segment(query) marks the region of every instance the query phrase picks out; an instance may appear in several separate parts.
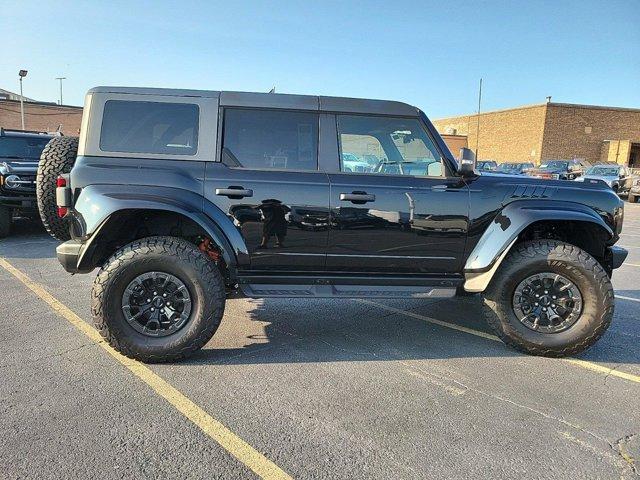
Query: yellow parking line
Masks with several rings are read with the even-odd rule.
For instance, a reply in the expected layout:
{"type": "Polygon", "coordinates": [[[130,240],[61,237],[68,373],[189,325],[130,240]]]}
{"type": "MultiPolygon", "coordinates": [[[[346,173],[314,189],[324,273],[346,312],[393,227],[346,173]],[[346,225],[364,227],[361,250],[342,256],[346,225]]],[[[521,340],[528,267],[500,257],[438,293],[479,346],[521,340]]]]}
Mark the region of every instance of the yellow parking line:
{"type": "MultiPolygon", "coordinates": [[[[359,302],[374,305],[385,310],[422,320],[432,324],[474,335],[482,338],[494,341],[501,342],[498,337],[481,331],[439,320],[412,312],[392,307],[369,300],[358,300],[359,302]]],[[[623,372],[588,361],[572,358],[558,359],[579,367],[607,375],[612,376],[637,383],[640,383],[640,376],[623,372]]]]}
{"type": "Polygon", "coordinates": [[[177,410],[217,443],[261,478],[279,480],[292,478],[283,470],[209,414],[178,390],[142,363],[128,358],[118,352],[105,342],[97,331],[65,305],[54,297],[41,285],[31,280],[28,276],[0,257],[0,265],[51,307],[56,313],[64,318],[81,332],[103,348],[107,352],[169,403],[174,406],[177,410]]]}

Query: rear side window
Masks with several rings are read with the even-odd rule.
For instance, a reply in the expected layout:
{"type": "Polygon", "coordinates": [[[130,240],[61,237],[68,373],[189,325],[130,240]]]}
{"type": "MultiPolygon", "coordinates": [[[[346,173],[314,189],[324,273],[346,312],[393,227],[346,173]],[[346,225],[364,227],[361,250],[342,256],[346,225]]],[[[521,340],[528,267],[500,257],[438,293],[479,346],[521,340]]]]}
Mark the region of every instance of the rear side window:
{"type": "Polygon", "coordinates": [[[100,138],[100,150],[105,151],[136,153],[182,155],[193,155],[197,154],[199,109],[198,105],[191,104],[111,100],[105,103],[100,138]]]}
{"type": "Polygon", "coordinates": [[[231,166],[253,169],[303,170],[317,170],[318,115],[314,113],[269,110],[225,109],[224,119],[222,159],[224,163],[231,166]]]}

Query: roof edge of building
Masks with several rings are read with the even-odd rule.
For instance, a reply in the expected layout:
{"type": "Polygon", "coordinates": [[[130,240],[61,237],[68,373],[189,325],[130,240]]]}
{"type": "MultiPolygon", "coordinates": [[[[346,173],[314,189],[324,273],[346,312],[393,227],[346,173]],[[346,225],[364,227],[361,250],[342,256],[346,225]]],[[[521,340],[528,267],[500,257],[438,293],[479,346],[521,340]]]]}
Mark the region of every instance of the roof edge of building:
{"type": "MultiPolygon", "coordinates": [[[[509,108],[485,111],[480,113],[480,116],[491,114],[508,112],[543,107],[545,106],[550,107],[570,108],[585,109],[592,109],[616,111],[621,111],[640,112],[640,108],[626,107],[602,106],[586,104],[578,104],[554,102],[543,102],[545,103],[532,104],[509,108]]],[[[433,119],[434,122],[439,122],[469,117],[476,117],[478,113],[469,113],[433,119]]]]}
{"type": "MultiPolygon", "coordinates": [[[[53,102],[31,101],[27,101],[25,98],[24,105],[32,105],[40,107],[51,108],[61,108],[77,109],[81,110],[84,108],[81,106],[70,105],[64,104],[58,104],[53,102]]],[[[18,105],[21,103],[19,100],[7,99],[0,98],[0,102],[4,102],[18,105]]]]}

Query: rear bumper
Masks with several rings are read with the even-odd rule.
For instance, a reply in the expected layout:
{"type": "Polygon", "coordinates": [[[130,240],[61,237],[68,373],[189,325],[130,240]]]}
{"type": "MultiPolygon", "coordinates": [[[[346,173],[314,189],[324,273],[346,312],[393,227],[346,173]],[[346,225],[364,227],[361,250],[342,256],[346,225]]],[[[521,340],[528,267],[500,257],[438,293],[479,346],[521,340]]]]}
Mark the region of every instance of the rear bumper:
{"type": "Polygon", "coordinates": [[[623,263],[628,255],[628,251],[621,247],[617,246],[609,247],[608,252],[611,264],[612,269],[616,269],[620,267],[623,263]]]}
{"type": "Polygon", "coordinates": [[[65,270],[70,273],[88,273],[93,269],[80,269],[78,266],[86,245],[86,244],[78,240],[70,240],[61,244],[56,248],[56,252],[58,260],[65,270]]]}

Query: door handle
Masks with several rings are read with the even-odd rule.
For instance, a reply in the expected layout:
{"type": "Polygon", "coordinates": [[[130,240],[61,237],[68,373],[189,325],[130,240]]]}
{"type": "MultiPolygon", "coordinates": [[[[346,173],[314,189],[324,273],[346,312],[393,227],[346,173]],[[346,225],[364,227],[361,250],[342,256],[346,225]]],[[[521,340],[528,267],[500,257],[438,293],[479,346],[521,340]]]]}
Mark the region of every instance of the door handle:
{"type": "Polygon", "coordinates": [[[242,187],[231,186],[227,188],[215,188],[215,194],[221,196],[225,196],[232,199],[238,199],[246,197],[253,197],[253,189],[245,189],[242,187]]]}
{"type": "Polygon", "coordinates": [[[442,184],[438,185],[435,185],[431,187],[431,190],[434,191],[445,191],[449,188],[447,187],[449,186],[442,184]]]}
{"type": "Polygon", "coordinates": [[[375,201],[375,195],[371,194],[367,194],[366,192],[354,192],[350,193],[340,193],[340,201],[349,201],[356,204],[362,204],[375,201]]]}

